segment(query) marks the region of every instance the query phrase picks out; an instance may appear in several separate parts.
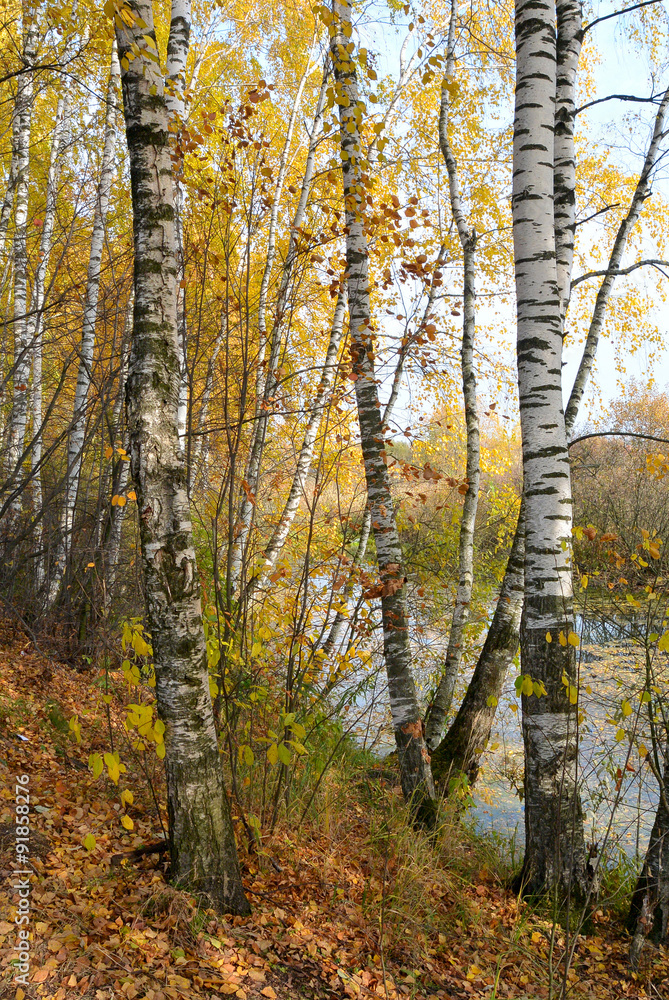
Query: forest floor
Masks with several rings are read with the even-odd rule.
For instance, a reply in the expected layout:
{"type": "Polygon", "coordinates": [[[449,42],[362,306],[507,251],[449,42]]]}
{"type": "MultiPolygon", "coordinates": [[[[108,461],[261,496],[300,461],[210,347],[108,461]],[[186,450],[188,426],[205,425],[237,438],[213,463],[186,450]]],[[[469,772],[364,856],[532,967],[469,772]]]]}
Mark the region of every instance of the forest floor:
{"type": "Polygon", "coordinates": [[[478,839],[454,821],[436,844],[422,843],[404,827],[399,792],[381,771],[375,782],[366,771],[329,781],[329,798],[311,821],[278,828],[257,855],[241,854],[244,882],[254,908],[251,918],[220,919],[168,885],[159,855],[113,865],[111,857],[155,841],[162,831],[140,794],[128,809],[135,828],[130,832],[122,827],[117,788],[104,776],[95,782],[87,764],[91,741],[78,744],[69,732],[68,717],[99,713],[100,693],[91,674],[79,673],[40,654],[23,634],[0,622],[0,872],[4,890],[0,920],[0,998],[43,1000],[137,998],[152,1000],[235,997],[239,1000],[354,997],[421,998],[512,998],[530,1000],[549,998],[550,964],[555,984],[561,981],[565,948],[575,945],[566,978],[567,996],[577,998],[651,997],[669,1000],[669,955],[647,947],[636,975],[628,967],[629,944],[618,912],[601,905],[586,932],[571,940],[543,914],[518,901],[505,885],[508,871],[494,844],[478,839]],[[16,910],[13,812],[16,775],[28,774],[31,802],[30,971],[27,984],[16,985],[16,910]],[[90,833],[96,838],[92,850],[82,844],[90,833]]]}

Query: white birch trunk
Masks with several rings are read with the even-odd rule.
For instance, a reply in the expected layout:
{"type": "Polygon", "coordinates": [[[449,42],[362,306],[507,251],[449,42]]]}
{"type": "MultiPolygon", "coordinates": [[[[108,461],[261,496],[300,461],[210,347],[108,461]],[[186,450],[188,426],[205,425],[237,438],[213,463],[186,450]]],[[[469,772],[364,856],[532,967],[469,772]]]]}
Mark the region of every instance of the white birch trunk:
{"type": "MultiPolygon", "coordinates": [[[[169,112],[179,130],[186,118],[185,87],[191,25],[191,0],[174,0],[171,9],[171,19],[166,62],[166,74],[165,97],[169,112]]],[[[182,286],[185,277],[183,239],[183,193],[180,183],[175,181],[175,214],[178,255],[178,311],[180,382],[178,417],[179,437],[182,449],[186,452],[186,441],[188,410],[187,341],[187,328],[185,290],[182,286]]]]}
{"type": "Polygon", "coordinates": [[[283,269],[274,321],[267,346],[267,300],[271,274],[276,258],[276,234],[278,215],[295,125],[301,104],[304,88],[311,69],[311,50],[292,107],[278,169],[269,221],[267,253],[260,286],[258,306],[258,329],[260,350],[269,349],[265,357],[266,371],[263,389],[256,401],[256,420],[244,479],[247,487],[242,494],[235,536],[228,559],[228,599],[232,599],[239,589],[245,550],[260,476],[260,469],[273,398],[277,384],[276,375],[280,354],[286,297],[293,271],[296,253],[297,229],[302,224],[313,178],[316,140],[326,88],[323,82],[314,121],[314,129],[307,159],[300,198],[293,223],[287,259],[283,269]]]}
{"type": "Polygon", "coordinates": [[[557,0],[556,8],[557,24],[555,124],[554,137],[554,214],[556,266],[561,319],[563,326],[570,296],[574,246],[576,201],[575,197],[576,179],[574,136],[576,115],[575,90],[577,72],[583,36],[581,0],[557,0]]]}
{"type": "Polygon", "coordinates": [[[474,351],[476,314],[475,269],[476,232],[467,222],[462,204],[456,159],[448,135],[450,106],[449,89],[455,70],[455,39],[457,20],[457,0],[452,0],[447,49],[447,62],[442,83],[439,126],[440,147],[447,168],[451,209],[463,253],[463,326],[461,352],[461,366],[467,438],[466,449],[466,474],[468,486],[463,505],[459,536],[459,559],[458,582],[443,673],[425,721],[425,738],[430,751],[437,746],[441,738],[445,720],[451,705],[456,682],[462,661],[464,633],[469,618],[474,576],[474,533],[478,503],[480,476],[480,443],[474,351]]]}
{"type": "MultiPolygon", "coordinates": [[[[24,455],[24,445],[28,411],[28,387],[31,363],[31,345],[28,339],[28,269],[27,230],[30,157],[29,158],[34,85],[32,70],[19,75],[15,108],[16,129],[15,134],[16,180],[14,196],[13,283],[13,328],[14,348],[12,409],[9,422],[6,468],[10,481],[18,476],[24,455]]],[[[27,67],[35,64],[38,36],[37,27],[31,17],[24,34],[23,59],[27,67]]],[[[11,506],[15,514],[20,510],[21,502],[18,496],[11,506]]]]}
{"type": "Polygon", "coordinates": [[[557,269],[554,202],[554,144],[556,93],[556,13],[554,0],[537,0],[532,5],[516,0],[516,53],[517,59],[512,202],[517,308],[517,357],[523,457],[526,528],[525,605],[521,641],[524,672],[545,684],[547,696],[523,696],[523,732],[525,748],[525,809],[526,849],[522,880],[527,892],[556,888],[565,893],[585,890],[586,880],[583,821],[577,778],[577,711],[563,682],[576,683],[574,647],[559,641],[573,631],[572,568],[570,562],[572,522],[570,472],[562,398],[562,311],[557,269]]]}
{"type": "Polygon", "coordinates": [[[252,577],[247,586],[247,596],[251,595],[258,587],[262,586],[275,563],[284,545],[304,494],[309,470],[311,466],[317,435],[337,366],[338,353],[342,334],[346,300],[345,294],[340,291],[335,308],[330,337],[320,381],[311,408],[290,491],[282,514],[265,549],[262,559],[262,563],[256,575],[252,577]]]}
{"type": "Polygon", "coordinates": [[[430,823],[434,817],[434,791],[428,754],[423,737],[421,716],[411,666],[411,652],[404,590],[405,574],[384,447],[385,441],[374,364],[368,269],[368,248],[363,215],[368,178],[363,169],[364,156],[360,139],[358,119],[361,112],[355,67],[350,57],[349,40],[352,33],[349,6],[334,0],[335,29],[331,50],[339,102],[341,151],[346,227],[350,344],[368,500],[379,568],[385,659],[392,719],[398,753],[402,786],[405,799],[423,822],[430,823]]]}
{"type": "Polygon", "coordinates": [[[88,394],[92,375],[102,255],[104,246],[105,227],[114,167],[117,107],[120,70],[115,40],[111,54],[109,81],[107,91],[102,160],[97,188],[87,276],[87,283],[83,314],[80,353],[71,429],[68,438],[65,489],[55,564],[49,588],[49,604],[53,604],[58,596],[69,559],[78,489],[83,458],[88,394]]]}
{"type": "Polygon", "coordinates": [[[248,914],[249,906],[243,891],[230,812],[224,786],[209,689],[206,645],[202,626],[200,592],[186,484],[185,462],[179,443],[177,419],[179,380],[177,313],[177,253],[168,112],[159,65],[145,56],[124,61],[133,43],[145,50],[147,34],[156,46],[151,0],[136,0],[130,5],[137,23],[116,29],[122,72],[125,123],[131,173],[135,259],[133,340],[127,392],[127,407],[132,473],[137,493],[148,618],[153,647],[158,711],[165,724],[166,768],[172,878],[206,899],[220,911],[248,914]]]}
{"type": "Polygon", "coordinates": [[[37,518],[34,536],[36,553],[35,570],[35,586],[38,594],[44,584],[46,571],[43,544],[43,519],[41,515],[43,503],[41,473],[42,451],[42,346],[46,275],[52,248],[56,209],[58,184],[69,137],[67,122],[68,108],[68,96],[59,97],[53,132],[45,201],[45,207],[38,263],[34,277],[31,314],[29,318],[28,340],[33,344],[32,363],[32,385],[31,390],[33,437],[31,454],[32,476],[32,506],[37,518]]]}

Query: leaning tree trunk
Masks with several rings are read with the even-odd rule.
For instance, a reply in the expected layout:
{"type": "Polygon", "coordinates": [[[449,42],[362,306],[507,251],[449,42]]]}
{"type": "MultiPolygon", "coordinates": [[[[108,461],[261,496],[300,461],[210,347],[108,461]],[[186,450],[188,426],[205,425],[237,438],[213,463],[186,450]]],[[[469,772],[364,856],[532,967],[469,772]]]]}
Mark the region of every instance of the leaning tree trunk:
{"type": "Polygon", "coordinates": [[[458,772],[464,773],[470,784],[474,783],[478,774],[481,757],[489,741],[497,705],[508,670],[518,650],[521,616],[524,597],[524,572],[525,542],[523,509],[522,505],[495,612],[473,674],[459,711],[441,742],[432,754],[432,767],[435,780],[441,781],[458,772]]]}
{"type": "Polygon", "coordinates": [[[660,798],[645,860],[632,899],[626,928],[633,936],[630,952],[630,960],[633,968],[637,968],[645,940],[649,939],[657,945],[669,943],[669,747],[665,752],[664,770],[660,790],[660,798]]]}
{"type": "Polygon", "coordinates": [[[436,747],[442,735],[445,720],[451,706],[456,682],[462,664],[464,633],[469,618],[474,576],[474,534],[479,494],[480,472],[480,443],[474,351],[476,322],[475,263],[476,232],[467,223],[462,204],[456,160],[449,138],[450,89],[455,69],[455,42],[457,18],[457,0],[452,0],[447,51],[447,63],[442,83],[439,125],[439,140],[448,175],[451,210],[456,226],[463,254],[463,326],[461,352],[461,367],[466,426],[466,464],[467,492],[464,497],[459,536],[459,559],[458,582],[443,673],[425,721],[425,738],[430,751],[436,747]]]}
{"type": "Polygon", "coordinates": [[[116,134],[117,100],[120,70],[115,41],[112,45],[109,82],[107,90],[103,148],[100,176],[97,188],[86,284],[78,373],[75,391],[73,419],[68,437],[65,489],[55,564],[49,587],[49,604],[53,604],[58,597],[69,558],[73,531],[77,495],[81,473],[85,438],[87,402],[92,376],[98,301],[106,219],[113,175],[116,134]]]}
{"type": "Polygon", "coordinates": [[[369,181],[362,168],[363,153],[359,129],[360,109],[356,73],[352,57],[350,8],[334,0],[335,23],[331,47],[341,128],[341,153],[346,225],[347,280],[349,311],[350,346],[369,506],[379,568],[385,658],[392,718],[399,759],[401,780],[404,795],[420,819],[430,822],[434,814],[434,791],[428,753],[423,737],[421,717],[411,667],[411,654],[404,586],[405,576],[384,445],[385,439],[375,374],[368,271],[368,248],[364,225],[365,192],[369,181]]]}
{"type": "MultiPolygon", "coordinates": [[[[15,107],[16,128],[13,132],[14,149],[12,155],[16,163],[16,177],[14,194],[13,287],[13,327],[14,349],[13,378],[13,402],[9,422],[6,467],[10,483],[18,476],[23,458],[28,409],[28,385],[30,374],[32,345],[29,340],[28,307],[28,248],[27,244],[30,154],[30,137],[33,105],[34,83],[32,70],[28,69],[18,77],[15,107]]],[[[35,64],[38,37],[37,26],[32,17],[27,15],[22,58],[27,68],[35,64]]],[[[19,494],[12,504],[12,512],[18,513],[21,502],[19,494]]]]}
{"type": "Polygon", "coordinates": [[[127,389],[127,404],[132,473],[138,496],[141,547],[156,678],[156,696],[159,714],[165,725],[166,767],[172,875],[176,882],[206,898],[220,911],[242,914],[250,912],[241,879],[228,800],[225,791],[209,690],[206,646],[202,627],[200,591],[186,486],[185,462],[179,443],[177,418],[179,387],[175,226],[168,112],[159,65],[150,57],[156,50],[151,0],[135,0],[130,8],[136,20],[132,27],[116,27],[122,70],[124,108],[131,177],[135,258],[133,342],[127,389]],[[127,61],[132,46],[139,46],[142,56],[127,61]],[[152,40],[152,49],[147,52],[147,38],[152,40]]]}
{"type": "Polygon", "coordinates": [[[520,628],[523,670],[546,688],[546,695],[523,695],[523,734],[525,749],[525,812],[526,850],[522,877],[525,890],[532,893],[554,888],[563,893],[587,889],[582,810],[577,779],[577,728],[576,681],[575,649],[568,640],[573,631],[573,603],[571,553],[572,504],[569,460],[562,400],[562,319],[555,245],[553,144],[556,85],[556,13],[554,0],[539,0],[531,6],[516,0],[516,50],[517,64],[514,132],[512,205],[517,308],[517,358],[523,458],[526,533],[524,625],[520,628]]]}

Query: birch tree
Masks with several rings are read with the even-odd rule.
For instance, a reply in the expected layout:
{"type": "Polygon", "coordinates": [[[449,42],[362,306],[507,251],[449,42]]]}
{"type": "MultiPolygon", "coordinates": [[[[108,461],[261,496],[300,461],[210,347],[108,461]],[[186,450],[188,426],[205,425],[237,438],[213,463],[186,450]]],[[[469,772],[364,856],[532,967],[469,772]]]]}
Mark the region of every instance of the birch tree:
{"type": "Polygon", "coordinates": [[[347,283],[351,358],[369,506],[379,572],[385,660],[393,728],[398,752],[403,793],[420,818],[431,822],[434,808],[434,793],[428,753],[423,739],[421,718],[411,666],[411,651],[404,589],[405,577],[384,446],[384,435],[375,370],[369,286],[369,256],[364,224],[365,194],[368,178],[364,173],[362,163],[364,157],[359,124],[364,104],[359,99],[356,72],[352,58],[350,9],[347,3],[335,0],[331,49],[340,119],[341,154],[346,224],[347,283]]]}
{"type": "Polygon", "coordinates": [[[298,231],[303,223],[312,182],[315,160],[315,145],[318,136],[325,92],[326,70],[318,101],[311,143],[307,159],[300,197],[293,221],[288,254],[282,271],[274,320],[268,337],[267,328],[267,314],[270,279],[276,259],[279,211],[294,131],[306,83],[311,71],[312,50],[310,49],[292,106],[278,168],[269,220],[267,249],[260,287],[257,308],[260,351],[265,355],[259,373],[264,369],[264,381],[259,376],[254,427],[244,479],[246,486],[242,493],[238,523],[228,558],[228,601],[232,600],[238,591],[243,565],[245,551],[259,483],[261,464],[277,380],[277,373],[284,326],[283,322],[288,290],[293,274],[298,231]]]}
{"type": "Polygon", "coordinates": [[[42,350],[45,298],[45,283],[52,249],[59,180],[69,136],[67,123],[68,115],[68,95],[62,95],[58,101],[52,139],[38,263],[34,276],[31,313],[28,324],[28,340],[33,344],[32,355],[32,406],[33,438],[31,446],[33,509],[38,515],[35,542],[36,547],[35,578],[36,589],[40,592],[44,583],[46,571],[43,549],[43,521],[40,515],[43,504],[41,473],[43,432],[42,427],[43,414],[42,409],[42,350]]]}
{"type": "Polygon", "coordinates": [[[175,881],[208,898],[218,910],[235,913],[250,912],[242,885],[230,812],[223,781],[209,688],[206,645],[202,626],[200,591],[186,485],[185,464],[178,433],[179,365],[177,318],[177,253],[168,109],[160,70],[150,0],[137,0],[130,7],[132,24],[117,23],[116,32],[122,72],[124,111],[131,175],[135,258],[133,339],[127,391],[127,404],[132,474],[137,491],[149,628],[153,644],[158,712],[165,724],[166,765],[172,875],[175,881]],[[133,46],[139,47],[140,55],[131,60],[133,46]]]}
{"type": "MultiPolygon", "coordinates": [[[[28,308],[29,297],[28,280],[28,247],[27,243],[31,124],[32,120],[34,89],[33,72],[27,71],[18,77],[14,115],[16,127],[13,131],[14,144],[12,158],[16,165],[14,197],[13,279],[13,334],[14,344],[13,383],[13,400],[9,423],[6,463],[7,472],[11,478],[17,476],[23,458],[28,409],[28,389],[31,361],[31,345],[29,341],[28,308]]],[[[24,16],[23,60],[27,68],[34,65],[37,53],[38,31],[32,11],[27,9],[24,16]]],[[[13,510],[17,510],[21,502],[18,498],[13,505],[13,510]]]]}
{"type": "Polygon", "coordinates": [[[106,221],[114,167],[117,107],[120,72],[116,44],[114,40],[111,54],[109,80],[106,95],[103,148],[99,179],[97,187],[87,275],[78,370],[72,424],[68,437],[64,496],[55,563],[49,587],[49,604],[53,604],[58,596],[68,562],[73,531],[77,496],[81,473],[86,428],[87,404],[92,375],[101,269],[106,221]]]}
{"type": "Polygon", "coordinates": [[[455,47],[458,7],[457,0],[452,0],[448,39],[446,64],[441,90],[439,125],[439,144],[447,170],[451,210],[463,254],[463,322],[461,352],[461,366],[466,428],[466,468],[467,490],[464,498],[459,535],[459,558],[458,581],[443,673],[425,720],[425,738],[430,751],[436,747],[441,737],[445,719],[451,705],[456,682],[462,661],[464,631],[468,620],[474,579],[474,533],[478,503],[480,475],[480,443],[474,351],[476,316],[475,270],[476,232],[468,223],[462,204],[457,163],[449,137],[450,88],[453,84],[455,68],[455,47]]]}
{"type": "MultiPolygon", "coordinates": [[[[523,460],[525,516],[525,605],[521,641],[523,668],[547,693],[523,695],[523,736],[525,748],[525,814],[526,848],[522,879],[527,892],[556,888],[565,893],[586,888],[587,877],[582,813],[577,780],[577,703],[573,618],[572,568],[570,561],[572,516],[569,459],[562,401],[563,263],[568,251],[570,222],[559,217],[557,229],[564,237],[557,239],[554,188],[556,87],[566,88],[565,75],[574,87],[576,63],[557,60],[567,44],[556,38],[556,10],[553,0],[541,0],[531,5],[518,0],[515,7],[516,67],[512,204],[517,310],[517,360],[523,460]],[[560,268],[556,256],[556,242],[560,247],[560,268]]],[[[577,36],[572,20],[580,15],[580,7],[571,7],[558,28],[577,36]]]]}

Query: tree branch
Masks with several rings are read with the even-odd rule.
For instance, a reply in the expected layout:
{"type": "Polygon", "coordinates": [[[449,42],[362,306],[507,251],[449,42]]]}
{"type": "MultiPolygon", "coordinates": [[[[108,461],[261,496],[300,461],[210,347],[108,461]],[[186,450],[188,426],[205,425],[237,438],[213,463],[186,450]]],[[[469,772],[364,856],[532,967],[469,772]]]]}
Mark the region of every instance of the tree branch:
{"type": "Polygon", "coordinates": [[[643,266],[654,266],[661,270],[662,267],[669,267],[669,261],[652,259],[647,259],[635,263],[624,269],[609,269],[598,271],[589,272],[572,280],[571,285],[572,289],[584,281],[599,277],[618,276],[624,276],[643,266]]]}
{"type": "Polygon", "coordinates": [[[658,103],[661,99],[661,95],[652,95],[649,97],[639,97],[634,95],[614,94],[606,97],[591,101],[580,107],[574,110],[574,116],[591,107],[613,100],[617,100],[629,102],[644,103],[658,103]]]}
{"type": "Polygon", "coordinates": [[[669,444],[669,439],[641,433],[631,432],[612,432],[601,432],[585,434],[574,439],[568,443],[568,448],[570,448],[578,443],[589,439],[603,437],[630,437],[640,439],[649,440],[660,443],[669,444]]]}
{"type": "Polygon", "coordinates": [[[632,6],[596,19],[588,24],[583,29],[583,35],[597,25],[608,20],[650,5],[660,2],[660,0],[643,0],[643,1],[632,6]]]}

